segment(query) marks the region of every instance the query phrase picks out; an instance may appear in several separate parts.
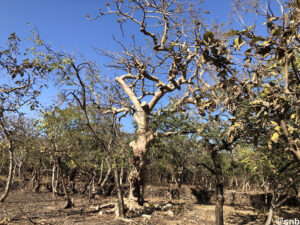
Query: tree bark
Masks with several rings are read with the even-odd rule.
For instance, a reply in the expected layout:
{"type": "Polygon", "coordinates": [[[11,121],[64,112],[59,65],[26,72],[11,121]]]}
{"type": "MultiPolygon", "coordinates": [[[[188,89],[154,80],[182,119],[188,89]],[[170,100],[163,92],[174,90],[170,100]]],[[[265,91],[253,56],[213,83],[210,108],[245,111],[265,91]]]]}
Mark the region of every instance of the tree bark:
{"type": "Polygon", "coordinates": [[[105,176],[105,177],[102,182],[100,180],[97,182],[101,182],[100,186],[102,192],[103,194],[103,188],[110,176],[112,171],[111,162],[110,164],[109,160],[107,156],[105,160],[106,161],[108,168],[108,170],[105,176]]]}
{"type": "Polygon", "coordinates": [[[32,186],[33,192],[38,193],[41,185],[41,181],[40,168],[36,168],[38,169],[35,169],[33,174],[32,181],[32,186]]]}
{"type": "Polygon", "coordinates": [[[53,164],[52,175],[52,189],[53,197],[58,193],[57,188],[57,180],[55,179],[56,175],[56,169],[57,171],[56,164],[56,163],[53,164]]]}
{"type": "Polygon", "coordinates": [[[5,159],[4,161],[5,157],[5,151],[2,151],[2,157],[3,161],[0,168],[0,176],[2,174],[2,170],[3,170],[5,163],[5,159]]]}
{"type": "Polygon", "coordinates": [[[216,199],[215,215],[216,219],[216,225],[223,225],[224,223],[223,214],[224,198],[223,183],[221,182],[217,182],[215,190],[217,192],[215,193],[216,199]]]}
{"type": "Polygon", "coordinates": [[[132,147],[133,151],[133,157],[131,161],[132,166],[132,170],[128,176],[128,180],[130,185],[129,198],[130,205],[130,209],[141,206],[143,205],[144,201],[145,178],[148,147],[149,143],[153,140],[153,134],[149,131],[148,126],[148,115],[146,111],[141,111],[134,115],[134,120],[135,119],[138,125],[137,136],[137,140],[130,143],[130,147],[132,147]]]}
{"type": "Polygon", "coordinates": [[[23,165],[18,165],[18,178],[20,181],[21,177],[21,166],[23,165]]]}
{"type": "Polygon", "coordinates": [[[66,203],[64,207],[65,209],[67,208],[71,208],[73,205],[66,187],[65,179],[64,178],[62,169],[61,165],[61,161],[60,157],[58,157],[56,158],[58,169],[59,169],[62,182],[64,194],[65,196],[66,203]]]}
{"type": "Polygon", "coordinates": [[[130,143],[130,145],[133,149],[133,157],[131,161],[133,167],[128,177],[128,180],[130,185],[130,189],[129,196],[130,202],[135,201],[141,206],[143,205],[144,201],[145,178],[147,157],[148,146],[152,139],[153,139],[153,135],[148,131],[148,122],[147,118],[142,118],[143,122],[141,126],[141,123],[138,130],[138,136],[137,140],[130,143]]]}
{"type": "MultiPolygon", "coordinates": [[[[295,140],[293,138],[290,134],[289,130],[288,132],[288,127],[284,119],[282,117],[280,121],[280,126],[282,129],[285,136],[290,147],[290,150],[295,156],[298,160],[299,162],[300,160],[300,151],[299,142],[298,142],[295,140]]],[[[299,137],[296,138],[299,140],[299,137]]]]}
{"type": "Polygon", "coordinates": [[[91,179],[88,186],[89,186],[88,198],[89,202],[91,198],[94,198],[95,191],[95,187],[94,182],[95,182],[96,172],[94,168],[92,179],[91,177],[91,179]]]}
{"type": "Polygon", "coordinates": [[[103,168],[104,162],[103,157],[101,161],[100,173],[99,178],[97,184],[100,185],[102,181],[103,175],[103,168]]]}
{"type": "Polygon", "coordinates": [[[114,177],[117,188],[118,198],[118,208],[116,212],[116,216],[117,218],[122,217],[120,218],[125,218],[125,208],[124,203],[123,192],[122,187],[120,183],[120,174],[118,170],[117,163],[116,159],[114,157],[114,163],[115,165],[113,171],[114,169],[114,177]]]}
{"type": "Polygon", "coordinates": [[[12,178],[14,181],[16,172],[16,167],[15,162],[13,166],[13,171],[12,178]]]}
{"type": "Polygon", "coordinates": [[[271,204],[269,210],[267,219],[265,223],[265,225],[271,225],[272,223],[272,221],[274,213],[274,209],[273,204],[271,204]]]}
{"type": "Polygon", "coordinates": [[[123,185],[124,171],[124,159],[122,159],[120,171],[120,173],[119,177],[120,177],[119,181],[121,186],[123,185]]]}
{"type": "Polygon", "coordinates": [[[115,151],[113,151],[113,145],[115,142],[117,137],[116,122],[116,114],[113,114],[113,119],[112,134],[113,134],[111,138],[108,146],[108,150],[110,153],[110,157],[107,162],[110,164],[113,163],[113,166],[114,178],[117,189],[118,197],[118,204],[116,210],[116,218],[124,218],[125,216],[125,207],[124,203],[123,192],[122,187],[120,183],[120,173],[118,169],[118,162],[116,156],[115,151]]]}
{"type": "Polygon", "coordinates": [[[215,211],[216,225],[224,225],[223,211],[224,201],[224,187],[222,169],[219,160],[218,156],[218,152],[213,150],[211,153],[211,158],[212,158],[215,169],[214,170],[216,182],[215,187],[215,194],[216,202],[215,211]]]}
{"type": "Polygon", "coordinates": [[[9,193],[11,184],[12,183],[13,173],[13,169],[14,165],[13,165],[14,160],[13,147],[11,142],[9,142],[9,172],[7,181],[6,186],[4,192],[0,198],[0,202],[3,202],[7,197],[9,193]]]}
{"type": "Polygon", "coordinates": [[[128,177],[129,185],[130,183],[129,199],[137,202],[140,206],[143,205],[144,201],[144,197],[145,179],[145,174],[146,154],[136,154],[136,152],[134,152],[134,154],[133,158],[131,162],[133,167],[128,177]]]}

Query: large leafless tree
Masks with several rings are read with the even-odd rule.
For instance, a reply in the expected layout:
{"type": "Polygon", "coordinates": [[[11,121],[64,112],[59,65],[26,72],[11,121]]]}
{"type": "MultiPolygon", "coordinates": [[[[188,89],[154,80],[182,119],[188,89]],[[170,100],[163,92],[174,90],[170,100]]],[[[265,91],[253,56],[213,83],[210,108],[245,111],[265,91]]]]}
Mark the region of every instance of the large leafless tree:
{"type": "Polygon", "coordinates": [[[176,94],[183,90],[195,77],[203,75],[201,71],[201,66],[203,62],[201,56],[203,49],[201,45],[211,41],[212,37],[210,33],[205,27],[201,20],[201,11],[197,8],[198,4],[190,2],[160,0],[162,1],[134,0],[127,2],[113,0],[108,2],[106,11],[99,10],[99,15],[92,19],[111,14],[115,14],[118,18],[122,31],[126,29],[126,26],[133,25],[140,31],[136,36],[132,35],[132,44],[130,47],[119,40],[114,39],[119,45],[122,50],[118,53],[113,53],[105,51],[101,51],[101,53],[111,58],[112,62],[109,66],[116,69],[119,74],[115,79],[119,84],[130,99],[131,104],[124,107],[129,108],[137,125],[137,138],[129,144],[133,151],[133,157],[131,161],[133,168],[129,176],[130,188],[129,200],[131,209],[143,204],[144,200],[143,196],[145,184],[145,170],[147,162],[147,155],[149,145],[155,136],[162,135],[151,129],[149,125],[149,119],[151,115],[158,107],[159,102],[163,105],[166,101],[162,99],[171,93],[176,94]]]}

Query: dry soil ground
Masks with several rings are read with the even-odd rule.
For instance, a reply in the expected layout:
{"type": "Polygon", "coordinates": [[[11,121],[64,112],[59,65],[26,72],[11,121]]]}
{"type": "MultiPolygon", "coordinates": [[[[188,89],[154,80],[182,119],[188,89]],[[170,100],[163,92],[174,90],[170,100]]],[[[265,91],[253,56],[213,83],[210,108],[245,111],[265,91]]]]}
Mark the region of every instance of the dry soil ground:
{"type": "MultiPolygon", "coordinates": [[[[127,224],[180,225],[192,224],[199,225],[214,224],[214,205],[205,205],[176,201],[169,209],[161,210],[154,210],[150,215],[146,215],[129,219],[133,222],[126,222],[114,219],[114,214],[104,214],[100,215],[92,206],[109,202],[115,201],[114,197],[93,199],[89,202],[84,196],[73,196],[75,207],[71,209],[63,209],[64,201],[63,197],[54,197],[49,193],[34,193],[22,191],[12,191],[7,199],[4,203],[0,203],[0,224],[73,224],[95,225],[98,224],[102,225],[127,224]]],[[[264,217],[263,210],[250,207],[243,207],[225,206],[224,211],[226,224],[256,224],[263,224],[264,217]]],[[[285,207],[274,217],[293,218],[300,218],[299,208],[291,208],[285,207]]],[[[159,198],[150,198],[148,205],[151,207],[167,204],[166,200],[159,198]]]]}

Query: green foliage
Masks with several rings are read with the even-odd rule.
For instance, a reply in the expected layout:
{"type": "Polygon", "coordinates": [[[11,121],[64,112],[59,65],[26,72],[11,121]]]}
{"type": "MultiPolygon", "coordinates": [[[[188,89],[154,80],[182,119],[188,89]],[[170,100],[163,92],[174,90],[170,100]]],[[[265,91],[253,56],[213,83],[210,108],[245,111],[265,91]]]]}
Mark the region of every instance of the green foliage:
{"type": "Polygon", "coordinates": [[[192,127],[193,119],[187,118],[184,114],[171,112],[166,110],[155,117],[151,123],[152,129],[158,132],[163,134],[167,132],[177,132],[179,133],[166,137],[157,137],[151,145],[149,159],[150,157],[152,171],[155,171],[159,174],[166,176],[166,177],[170,175],[174,176],[178,176],[179,174],[184,176],[188,174],[189,172],[194,170],[196,151],[195,152],[196,141],[193,137],[192,127]]]}
{"type": "Polygon", "coordinates": [[[48,154],[58,154],[67,156],[66,163],[72,168],[76,166],[80,166],[84,167],[86,166],[90,167],[90,164],[97,163],[94,159],[97,159],[94,154],[98,151],[99,147],[91,135],[86,130],[84,127],[84,121],[83,117],[79,108],[73,106],[62,109],[56,108],[53,110],[45,111],[42,116],[38,123],[38,128],[45,138],[49,141],[50,149],[46,148],[44,149],[50,151],[48,154]],[[53,143],[58,147],[54,148],[53,143]]]}

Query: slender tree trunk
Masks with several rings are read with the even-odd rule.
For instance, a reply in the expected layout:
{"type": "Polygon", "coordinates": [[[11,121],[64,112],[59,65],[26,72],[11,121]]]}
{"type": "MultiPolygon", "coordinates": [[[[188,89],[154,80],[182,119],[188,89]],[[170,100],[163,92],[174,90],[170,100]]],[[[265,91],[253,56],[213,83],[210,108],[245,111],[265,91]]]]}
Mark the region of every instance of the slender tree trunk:
{"type": "Polygon", "coordinates": [[[124,171],[124,159],[122,158],[121,166],[120,173],[119,177],[120,177],[119,181],[121,186],[123,185],[124,171]]]}
{"type": "Polygon", "coordinates": [[[10,141],[9,143],[9,170],[8,177],[6,185],[4,192],[0,198],[0,202],[3,202],[7,197],[9,193],[11,184],[12,182],[13,174],[13,170],[14,164],[13,166],[14,158],[12,143],[10,141]]]}
{"type": "Polygon", "coordinates": [[[103,177],[103,168],[104,162],[103,157],[101,161],[100,173],[99,178],[97,184],[100,185],[103,177]]]}
{"type": "MultiPolygon", "coordinates": [[[[4,167],[4,161],[1,165],[0,170],[0,176],[2,173],[2,171],[4,167]]],[[[3,157],[3,159],[4,159],[4,158],[3,157]]]]}
{"type": "Polygon", "coordinates": [[[91,191],[92,189],[92,194],[95,195],[96,193],[95,180],[97,173],[96,172],[96,168],[93,172],[93,177],[91,187],[92,185],[91,191]]]}
{"type": "Polygon", "coordinates": [[[223,214],[224,198],[223,183],[221,182],[217,182],[215,190],[217,192],[215,193],[216,199],[215,213],[216,221],[216,225],[223,225],[224,223],[223,214]]]}
{"type": "Polygon", "coordinates": [[[272,221],[274,213],[274,208],[272,203],[269,208],[268,216],[266,221],[265,224],[266,225],[271,225],[272,223],[272,221]]]}
{"type": "Polygon", "coordinates": [[[111,163],[109,161],[108,156],[105,160],[107,164],[108,168],[108,170],[106,174],[104,179],[103,180],[100,185],[101,190],[103,190],[104,186],[109,178],[111,174],[112,170],[111,163]]]}
{"type": "Polygon", "coordinates": [[[94,192],[95,194],[94,187],[94,181],[96,176],[96,172],[94,169],[93,174],[93,175],[89,183],[89,186],[88,199],[90,202],[90,199],[94,197],[94,192]]]}
{"type": "Polygon", "coordinates": [[[69,172],[68,178],[72,192],[75,193],[77,193],[75,186],[75,182],[77,170],[77,168],[73,168],[70,173],[69,172]]]}
{"type": "Polygon", "coordinates": [[[2,151],[2,157],[3,161],[0,168],[0,174],[2,174],[2,170],[3,170],[5,163],[5,151],[2,151]]]}
{"type": "Polygon", "coordinates": [[[215,189],[215,194],[216,202],[215,211],[216,225],[224,225],[223,213],[224,199],[224,186],[222,170],[219,160],[218,153],[217,151],[212,151],[211,154],[211,158],[212,158],[215,169],[214,171],[215,175],[216,182],[215,189]]]}
{"type": "Polygon", "coordinates": [[[12,179],[14,180],[15,179],[16,171],[16,166],[14,162],[13,167],[13,172],[12,179]]]}
{"type": "Polygon", "coordinates": [[[21,168],[22,164],[20,165],[18,165],[18,178],[21,179],[21,168]]]}
{"type": "Polygon", "coordinates": [[[60,157],[57,157],[57,165],[60,172],[63,188],[64,193],[65,197],[66,203],[64,207],[66,210],[66,208],[70,208],[74,205],[73,204],[70,198],[69,194],[67,190],[65,181],[61,165],[61,161],[60,157]]]}
{"type": "Polygon", "coordinates": [[[124,203],[123,192],[122,187],[120,183],[120,174],[118,170],[117,163],[117,162],[116,158],[113,158],[114,164],[114,170],[113,168],[114,174],[114,178],[117,189],[118,197],[118,208],[116,212],[116,216],[117,218],[119,217],[124,218],[125,216],[125,208],[124,203]]]}
{"type": "Polygon", "coordinates": [[[37,191],[38,193],[41,185],[41,180],[40,167],[34,170],[34,174],[32,178],[32,184],[33,192],[37,193],[37,191]],[[36,185],[35,183],[36,181],[36,185]]]}
{"type": "Polygon", "coordinates": [[[52,175],[52,189],[53,197],[58,193],[57,189],[57,185],[56,172],[57,168],[56,167],[56,163],[53,164],[52,175]]]}
{"type": "Polygon", "coordinates": [[[117,189],[118,197],[118,206],[116,212],[116,218],[124,218],[125,216],[125,207],[124,203],[123,192],[122,187],[120,183],[120,174],[118,168],[118,162],[115,153],[115,151],[113,151],[113,145],[115,142],[117,136],[116,123],[116,116],[117,115],[113,114],[113,119],[112,134],[113,134],[109,142],[108,149],[109,154],[110,152],[110,158],[107,158],[110,163],[109,164],[113,163],[113,166],[114,178],[117,189]]]}

